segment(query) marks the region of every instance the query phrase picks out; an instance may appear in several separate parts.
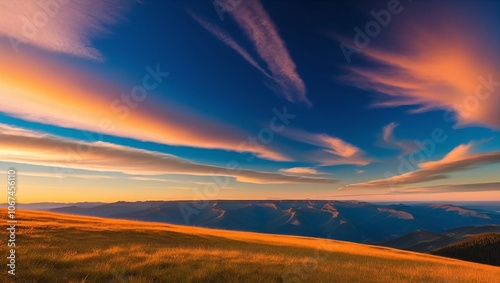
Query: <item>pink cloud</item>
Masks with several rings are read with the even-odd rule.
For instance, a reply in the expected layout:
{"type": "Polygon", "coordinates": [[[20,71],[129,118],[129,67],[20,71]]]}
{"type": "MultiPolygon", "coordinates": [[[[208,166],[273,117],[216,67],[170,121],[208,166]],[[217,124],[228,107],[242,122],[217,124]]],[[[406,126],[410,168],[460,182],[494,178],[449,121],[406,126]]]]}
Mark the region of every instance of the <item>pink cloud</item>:
{"type": "Polygon", "coordinates": [[[192,13],[193,18],[216,37],[234,50],[253,66],[259,70],[265,75],[271,77],[276,86],[276,91],[279,95],[283,95],[288,101],[295,102],[302,102],[309,106],[312,105],[306,95],[306,87],[302,79],[297,72],[295,64],[291,57],[285,44],[272,20],[259,1],[242,1],[237,8],[228,11],[238,25],[243,31],[254,48],[255,51],[264,63],[268,71],[264,71],[260,64],[233,39],[216,26],[208,23],[192,13]]]}
{"type": "Polygon", "coordinates": [[[56,1],[22,0],[24,1],[0,1],[0,35],[9,37],[14,41],[32,45],[48,51],[68,54],[94,60],[102,60],[102,54],[91,45],[91,39],[108,32],[107,27],[115,24],[121,20],[132,1],[128,0],[78,1],[56,1]]]}
{"type": "Polygon", "coordinates": [[[231,48],[246,60],[250,64],[258,70],[265,75],[270,78],[271,77],[256,61],[247,51],[232,38],[226,33],[216,25],[209,22],[204,19],[198,15],[190,11],[187,12],[204,28],[216,37],[225,44],[231,48]]]}
{"type": "Polygon", "coordinates": [[[365,165],[369,164],[372,160],[364,156],[364,152],[359,148],[339,138],[320,133],[320,134],[306,132],[301,130],[291,129],[287,129],[281,133],[291,139],[312,145],[318,146],[322,150],[307,154],[309,161],[318,163],[323,166],[338,165],[342,164],[365,165]]]}
{"type": "Polygon", "coordinates": [[[401,150],[402,154],[406,155],[410,153],[416,149],[416,145],[413,143],[409,141],[403,140],[397,140],[394,136],[394,132],[395,128],[400,124],[394,123],[396,122],[392,122],[382,128],[382,139],[385,143],[385,145],[391,148],[395,148],[401,150]]]}
{"type": "Polygon", "coordinates": [[[321,172],[314,168],[308,167],[294,167],[292,168],[280,169],[279,171],[286,174],[301,175],[327,175],[329,174],[325,172],[321,172]]]}
{"type": "Polygon", "coordinates": [[[381,94],[380,99],[373,105],[377,107],[394,107],[404,105],[412,105],[417,106],[413,113],[439,109],[449,111],[457,117],[444,117],[450,121],[456,119],[458,125],[480,125],[500,129],[500,118],[497,105],[500,105],[500,75],[498,64],[500,57],[497,49],[491,47],[499,45],[498,37],[490,36],[492,27],[477,19],[496,17],[492,12],[478,6],[472,7],[466,10],[448,6],[443,8],[438,4],[421,13],[409,14],[397,25],[390,26],[389,39],[385,39],[383,48],[372,44],[361,50],[361,55],[376,65],[370,67],[352,66],[346,67],[352,74],[344,80],[354,86],[381,94]]]}

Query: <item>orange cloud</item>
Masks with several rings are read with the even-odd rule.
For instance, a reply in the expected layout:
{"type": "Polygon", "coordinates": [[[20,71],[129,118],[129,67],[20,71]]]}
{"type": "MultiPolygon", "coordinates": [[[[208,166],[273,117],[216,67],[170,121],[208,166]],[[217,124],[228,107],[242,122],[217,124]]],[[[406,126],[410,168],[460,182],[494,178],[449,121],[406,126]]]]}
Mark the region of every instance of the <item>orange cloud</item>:
{"type": "MultiPolygon", "coordinates": [[[[148,96],[141,96],[135,101],[131,93],[134,88],[125,92],[120,88],[107,85],[85,73],[77,71],[52,61],[46,60],[27,52],[23,52],[23,57],[17,57],[4,50],[0,50],[0,100],[1,98],[0,111],[22,119],[47,124],[116,136],[132,138],[143,141],[150,141],[164,144],[245,152],[251,152],[262,158],[283,161],[289,159],[278,151],[264,146],[251,146],[245,143],[249,137],[244,132],[204,116],[198,115],[177,105],[163,105],[160,110],[155,104],[154,90],[147,92],[148,96]]],[[[145,79],[137,83],[152,85],[159,84],[152,73],[158,71],[164,73],[158,65],[144,71],[145,79]]],[[[99,135],[93,134],[89,140],[99,140],[99,135]]],[[[159,80],[166,80],[169,78],[160,77],[159,80]]]]}
{"type": "Polygon", "coordinates": [[[95,60],[102,60],[101,52],[91,46],[90,39],[107,32],[107,27],[115,24],[120,20],[132,1],[111,0],[90,2],[86,1],[72,1],[50,0],[46,1],[32,0],[22,1],[0,1],[0,35],[9,37],[13,43],[14,48],[18,48],[19,43],[29,44],[49,51],[63,53],[95,60]]]}
{"type": "Polygon", "coordinates": [[[391,107],[403,105],[415,105],[419,106],[414,112],[442,109],[450,111],[457,117],[444,117],[449,121],[456,119],[459,125],[475,124],[500,129],[500,118],[497,105],[500,105],[500,74],[498,66],[500,59],[497,48],[492,48],[500,43],[491,31],[493,27],[483,23],[483,18],[494,18],[498,16],[478,5],[461,10],[452,6],[441,7],[437,3],[433,8],[414,15],[406,14],[406,20],[395,25],[388,32],[391,36],[391,40],[386,40],[383,48],[373,44],[361,51],[362,55],[377,65],[368,67],[351,66],[346,68],[353,74],[348,80],[352,85],[382,94],[384,99],[373,105],[383,107],[391,107]]]}
{"type": "Polygon", "coordinates": [[[365,165],[369,164],[372,160],[368,158],[364,157],[364,152],[357,147],[339,138],[330,136],[326,134],[321,134],[309,133],[301,130],[291,129],[287,129],[281,133],[291,139],[305,143],[317,146],[322,148],[321,151],[309,154],[306,158],[312,159],[310,161],[319,163],[324,166],[344,164],[365,165]]]}
{"type": "Polygon", "coordinates": [[[359,154],[360,150],[360,149],[350,144],[345,142],[338,138],[328,136],[328,135],[324,134],[320,134],[316,136],[320,142],[324,143],[325,147],[330,148],[325,150],[326,151],[339,156],[347,158],[359,154]]]}
{"type": "Polygon", "coordinates": [[[432,169],[437,167],[443,165],[455,162],[461,160],[465,159],[469,156],[471,155],[471,150],[473,143],[469,143],[467,144],[462,144],[456,147],[447,154],[440,160],[436,161],[432,161],[423,163],[420,164],[419,167],[425,169],[432,169]]]}
{"type": "Polygon", "coordinates": [[[65,168],[70,168],[106,172],[119,172],[131,175],[154,175],[175,174],[209,176],[223,176],[235,178],[237,181],[261,184],[336,184],[338,180],[326,178],[318,178],[286,175],[278,173],[261,172],[236,168],[226,168],[196,163],[171,155],[102,142],[83,142],[21,129],[0,124],[0,160],[3,161],[37,165],[55,167],[57,171],[66,172],[65,168]]]}
{"type": "Polygon", "coordinates": [[[281,169],[279,171],[286,174],[303,175],[322,175],[329,174],[325,172],[321,172],[314,168],[308,167],[295,167],[291,168],[281,169]]]}
{"type": "Polygon", "coordinates": [[[419,169],[399,175],[386,178],[387,179],[379,179],[366,182],[348,185],[349,188],[374,187],[381,187],[398,186],[419,183],[447,178],[446,173],[460,171],[472,168],[478,165],[497,163],[500,162],[500,152],[494,152],[475,154],[471,153],[470,150],[472,146],[472,143],[463,145],[459,145],[451,151],[440,160],[427,162],[419,164],[419,169]]]}

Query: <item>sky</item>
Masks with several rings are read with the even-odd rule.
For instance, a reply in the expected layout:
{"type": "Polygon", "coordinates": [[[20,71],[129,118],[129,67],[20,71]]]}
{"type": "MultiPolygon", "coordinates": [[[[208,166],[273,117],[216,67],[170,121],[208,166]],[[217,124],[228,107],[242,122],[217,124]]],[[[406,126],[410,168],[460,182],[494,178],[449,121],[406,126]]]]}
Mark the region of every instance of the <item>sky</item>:
{"type": "Polygon", "coordinates": [[[108,0],[90,4],[84,1],[46,0],[0,2],[0,178],[6,178],[8,169],[16,169],[18,186],[17,197],[20,202],[54,202],[241,199],[324,199],[382,201],[452,201],[500,200],[500,68],[500,3],[496,1],[242,1],[234,0],[198,1],[133,1],[108,0]]]}

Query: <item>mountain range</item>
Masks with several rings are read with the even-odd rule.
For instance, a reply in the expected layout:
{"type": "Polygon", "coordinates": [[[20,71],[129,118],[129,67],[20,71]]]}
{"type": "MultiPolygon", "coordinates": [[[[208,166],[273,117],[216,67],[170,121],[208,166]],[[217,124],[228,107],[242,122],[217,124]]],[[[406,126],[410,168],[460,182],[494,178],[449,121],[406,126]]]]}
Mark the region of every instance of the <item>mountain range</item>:
{"type": "MultiPolygon", "coordinates": [[[[486,210],[467,208],[451,204],[379,204],[356,201],[295,200],[262,201],[207,201],[203,202],[171,201],[120,202],[90,205],[86,203],[82,205],[77,204],[48,209],[53,212],[92,216],[168,223],[222,229],[316,237],[364,243],[374,243],[396,247],[402,240],[396,239],[406,235],[408,239],[413,239],[399,248],[414,248],[413,241],[417,246],[419,237],[436,241],[443,237],[442,241],[446,243],[454,242],[446,239],[454,227],[500,225],[500,213],[486,210]]],[[[424,247],[413,250],[428,251],[424,247]]]]}

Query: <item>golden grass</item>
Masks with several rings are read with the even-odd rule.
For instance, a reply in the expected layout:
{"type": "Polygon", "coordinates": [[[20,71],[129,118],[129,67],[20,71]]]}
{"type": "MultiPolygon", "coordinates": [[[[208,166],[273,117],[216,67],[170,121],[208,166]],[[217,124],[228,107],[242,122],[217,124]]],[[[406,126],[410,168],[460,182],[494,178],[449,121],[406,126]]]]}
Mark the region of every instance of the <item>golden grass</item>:
{"type": "MultiPolygon", "coordinates": [[[[434,256],[360,244],[322,239],[218,230],[153,223],[85,217],[30,211],[18,211],[19,222],[17,236],[17,282],[212,282],[495,282],[500,276],[500,268],[434,256]]],[[[7,255],[6,234],[0,242],[2,254],[7,255]]],[[[0,276],[0,282],[10,282],[12,277],[8,276],[5,269],[0,276]]],[[[5,215],[7,211],[0,210],[5,215]]]]}

